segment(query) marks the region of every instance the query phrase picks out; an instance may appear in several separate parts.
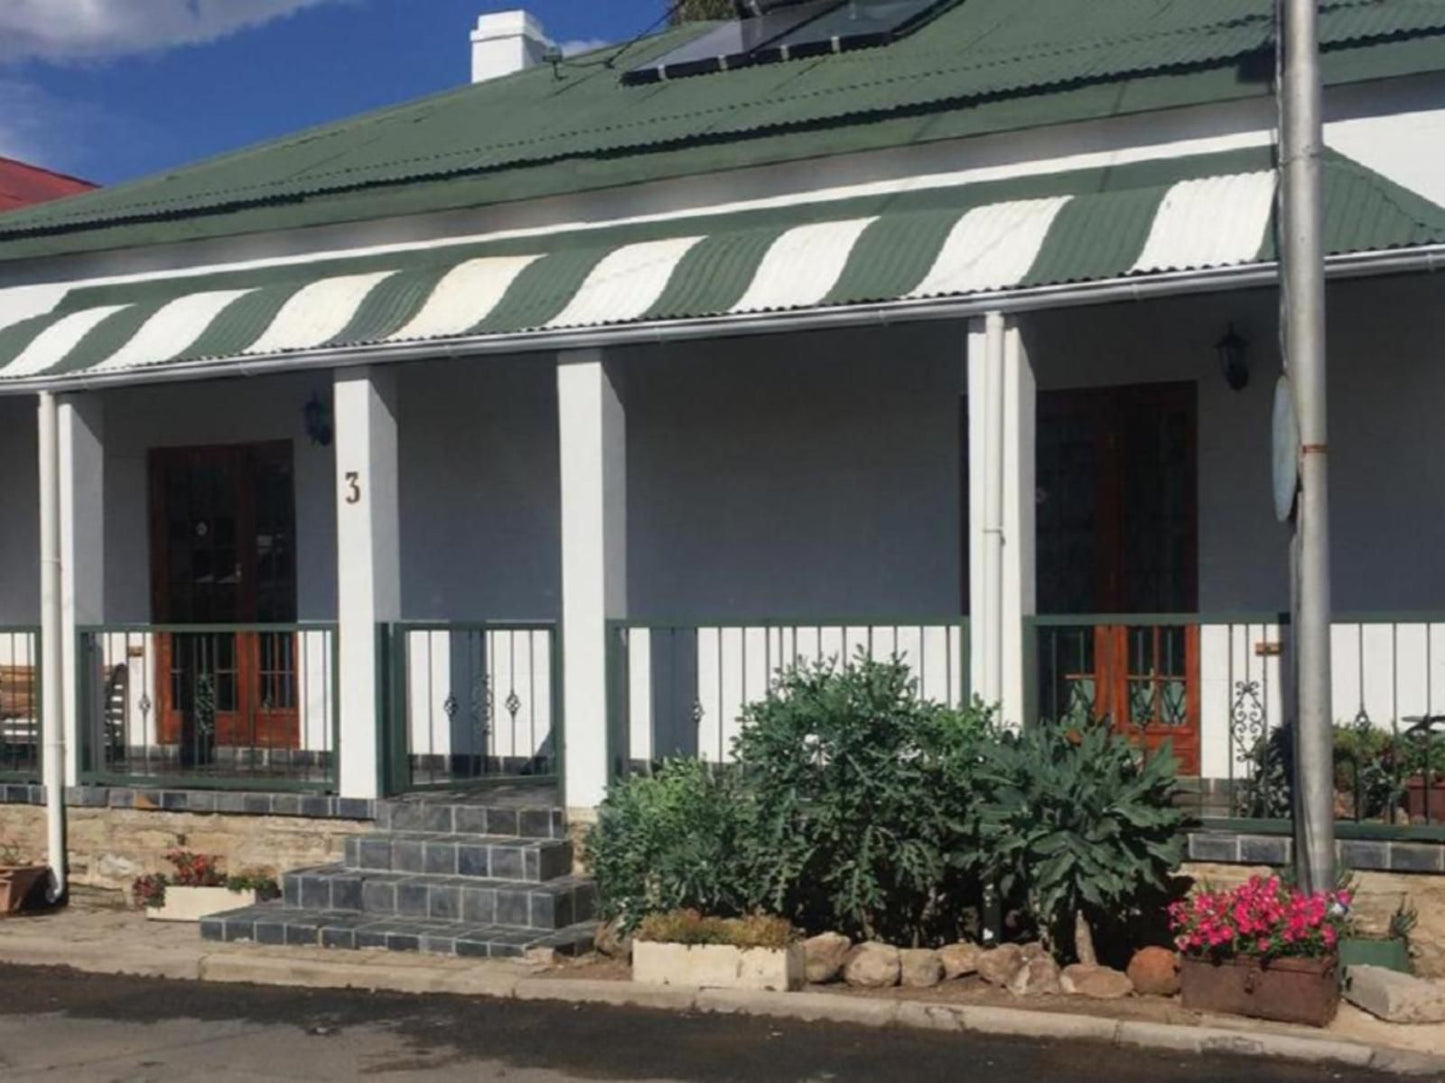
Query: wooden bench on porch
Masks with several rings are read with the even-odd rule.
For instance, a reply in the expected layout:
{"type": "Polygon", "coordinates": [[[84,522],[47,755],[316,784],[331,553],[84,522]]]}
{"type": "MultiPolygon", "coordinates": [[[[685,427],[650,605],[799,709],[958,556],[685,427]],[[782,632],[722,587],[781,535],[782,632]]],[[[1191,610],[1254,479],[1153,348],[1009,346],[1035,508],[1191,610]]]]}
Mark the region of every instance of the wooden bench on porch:
{"type": "Polygon", "coordinates": [[[39,742],[38,705],[36,694],[36,675],[34,665],[0,665],[0,745],[17,746],[39,742]]]}

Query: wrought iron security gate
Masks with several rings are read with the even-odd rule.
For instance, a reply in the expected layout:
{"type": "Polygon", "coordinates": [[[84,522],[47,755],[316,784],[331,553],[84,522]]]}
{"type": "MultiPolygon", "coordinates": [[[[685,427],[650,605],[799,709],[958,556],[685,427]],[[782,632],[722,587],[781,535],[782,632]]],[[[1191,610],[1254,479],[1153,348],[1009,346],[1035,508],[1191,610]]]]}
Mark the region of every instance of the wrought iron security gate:
{"type": "Polygon", "coordinates": [[[513,782],[552,784],[560,777],[561,722],[560,649],[556,622],[404,622],[382,626],[380,632],[385,682],[383,697],[386,738],[383,788],[389,793],[513,782]]]}

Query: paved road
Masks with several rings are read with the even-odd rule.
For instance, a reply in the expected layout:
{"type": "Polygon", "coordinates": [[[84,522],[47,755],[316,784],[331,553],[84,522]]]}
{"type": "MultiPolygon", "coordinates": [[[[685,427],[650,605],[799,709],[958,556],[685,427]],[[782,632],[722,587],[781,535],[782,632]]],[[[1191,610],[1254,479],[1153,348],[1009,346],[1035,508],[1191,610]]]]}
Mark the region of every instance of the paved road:
{"type": "Polygon", "coordinates": [[[804,1081],[822,1083],[943,1081],[1117,1083],[1158,1080],[1305,1081],[1386,1079],[1366,1073],[1222,1057],[1200,1058],[1117,1049],[1084,1043],[1048,1043],[710,1016],[547,1004],[187,983],[0,966],[0,1078],[7,1082],[43,1078],[71,1081],[283,1080],[422,1079],[506,1080],[510,1083],[558,1083],[575,1080],[804,1081]]]}

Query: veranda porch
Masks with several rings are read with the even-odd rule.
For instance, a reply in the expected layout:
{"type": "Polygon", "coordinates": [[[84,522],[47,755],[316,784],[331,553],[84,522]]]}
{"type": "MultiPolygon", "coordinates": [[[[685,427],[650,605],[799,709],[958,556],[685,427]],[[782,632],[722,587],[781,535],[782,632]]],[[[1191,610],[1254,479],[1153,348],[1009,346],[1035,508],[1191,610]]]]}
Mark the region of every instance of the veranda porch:
{"type": "MultiPolygon", "coordinates": [[[[982,330],[954,321],[614,349],[604,354],[458,359],[376,369],[72,392],[61,403],[71,562],[71,782],[302,788],[357,796],[509,778],[560,779],[573,808],[595,805],[610,772],[670,754],[725,760],[741,705],[763,694],[776,667],[797,659],[900,654],[933,699],[995,702],[1008,723],[1085,712],[1175,743],[1188,773],[1207,781],[1268,777],[1268,736],[1289,720],[1287,534],[1272,518],[1267,456],[1270,398],[1278,365],[1272,295],[1262,290],[1031,314],[1004,322],[1002,457],[982,407],[988,376],[982,330]],[[1231,324],[1248,340],[1249,381],[1237,390],[1222,375],[1214,344],[1231,324]],[[983,506],[991,477],[1002,491],[995,513],[983,506]]],[[[1394,731],[1438,710],[1441,572],[1431,555],[1441,536],[1429,405],[1440,386],[1427,361],[1440,287],[1419,276],[1340,284],[1332,289],[1336,715],[1394,731]]],[[[34,400],[4,400],[7,472],[17,511],[0,535],[8,568],[36,568],[34,400]]],[[[32,576],[12,576],[2,593],[18,668],[33,664],[38,593],[32,576]]],[[[37,774],[35,691],[6,724],[7,764],[16,778],[37,774]]],[[[1233,789],[1205,811],[1271,813],[1278,804],[1242,805],[1233,789]]],[[[1418,784],[1433,793],[1434,760],[1424,757],[1418,784]]]]}

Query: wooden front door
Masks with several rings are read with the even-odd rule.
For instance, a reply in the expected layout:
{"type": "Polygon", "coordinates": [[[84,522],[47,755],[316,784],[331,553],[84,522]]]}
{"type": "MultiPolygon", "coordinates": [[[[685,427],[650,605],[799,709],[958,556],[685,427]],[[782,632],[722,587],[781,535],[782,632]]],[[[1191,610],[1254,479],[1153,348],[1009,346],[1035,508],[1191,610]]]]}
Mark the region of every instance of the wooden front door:
{"type": "Polygon", "coordinates": [[[268,750],[291,750],[299,746],[295,633],[249,630],[235,632],[214,626],[294,623],[296,616],[295,506],[290,442],[153,450],[149,456],[152,539],[152,608],[155,624],[211,626],[194,632],[176,630],[157,637],[156,698],[161,743],[179,746],[181,762],[195,766],[213,762],[217,749],[248,749],[253,763],[268,750]]]}
{"type": "MultiPolygon", "coordinates": [[[[1167,384],[1039,393],[1036,449],[1038,612],[1049,615],[1192,614],[1197,606],[1196,410],[1194,384],[1167,384]]],[[[1138,736],[1151,749],[1170,738],[1185,774],[1199,772],[1199,653],[1197,624],[1151,620],[1140,625],[1112,619],[1074,628],[1042,628],[1041,635],[1052,639],[1040,655],[1047,700],[1086,710],[1138,736]]]]}

